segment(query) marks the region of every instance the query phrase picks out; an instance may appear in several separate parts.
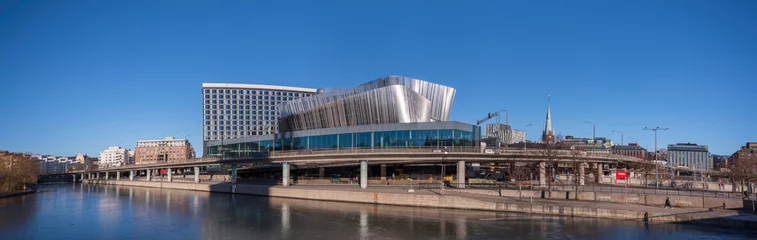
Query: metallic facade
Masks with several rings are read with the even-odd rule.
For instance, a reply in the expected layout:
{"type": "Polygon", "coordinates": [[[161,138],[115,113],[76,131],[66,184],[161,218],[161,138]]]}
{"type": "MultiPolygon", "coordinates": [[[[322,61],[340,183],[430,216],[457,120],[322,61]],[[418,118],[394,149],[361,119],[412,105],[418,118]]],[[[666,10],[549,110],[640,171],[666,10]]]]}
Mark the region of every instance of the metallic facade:
{"type": "Polygon", "coordinates": [[[426,122],[442,122],[448,120],[451,105],[454,98],[455,89],[421,80],[397,76],[389,76],[377,79],[348,90],[319,90],[319,94],[291,101],[282,105],[281,109],[280,130],[284,132],[316,129],[379,124],[426,122]]]}

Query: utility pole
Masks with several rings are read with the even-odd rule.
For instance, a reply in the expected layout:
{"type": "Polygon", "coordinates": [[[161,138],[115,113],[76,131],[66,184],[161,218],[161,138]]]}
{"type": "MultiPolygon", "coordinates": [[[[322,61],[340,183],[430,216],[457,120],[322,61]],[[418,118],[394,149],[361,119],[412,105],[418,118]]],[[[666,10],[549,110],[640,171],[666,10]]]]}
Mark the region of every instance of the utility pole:
{"type": "Polygon", "coordinates": [[[585,122],[585,123],[590,124],[594,125],[593,126],[593,138],[592,138],[594,142],[595,145],[596,143],[596,124],[594,122],[586,121],[585,122]]]}
{"type": "Polygon", "coordinates": [[[659,187],[659,173],[657,161],[658,161],[657,142],[657,131],[661,131],[659,130],[665,131],[669,129],[667,128],[661,128],[659,127],[651,128],[646,127],[642,130],[649,130],[654,132],[655,150],[654,148],[655,154],[655,163],[654,161],[655,166],[656,184],[656,189],[660,188],[659,187]]]}
{"type": "Polygon", "coordinates": [[[623,132],[612,130],[612,132],[620,133],[621,135],[621,145],[624,145],[623,138],[624,140],[624,136],[623,132]]]}

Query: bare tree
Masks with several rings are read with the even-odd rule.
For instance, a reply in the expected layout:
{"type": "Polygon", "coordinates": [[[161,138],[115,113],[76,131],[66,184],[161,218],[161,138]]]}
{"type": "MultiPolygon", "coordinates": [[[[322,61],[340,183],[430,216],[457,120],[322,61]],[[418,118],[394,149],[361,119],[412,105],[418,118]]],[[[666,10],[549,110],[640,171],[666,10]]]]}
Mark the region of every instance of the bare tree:
{"type": "Polygon", "coordinates": [[[512,179],[515,183],[517,185],[518,189],[519,198],[522,198],[522,191],[523,181],[527,180],[534,173],[535,167],[534,163],[518,162],[514,162],[516,163],[511,163],[512,165],[510,169],[510,175],[512,179]]]}
{"type": "Polygon", "coordinates": [[[2,151],[4,152],[0,152],[0,192],[14,192],[23,189],[24,184],[36,183],[39,172],[39,164],[32,160],[29,156],[18,153],[11,153],[2,151]]]}
{"type": "MultiPolygon", "coordinates": [[[[739,154],[737,158],[733,159],[733,164],[730,165],[727,175],[732,184],[738,184],[742,187],[742,191],[748,191],[744,190],[745,186],[750,186],[750,183],[757,181],[757,154],[751,153],[751,151],[745,154],[739,154]]],[[[748,189],[752,191],[754,189],[748,189]]]]}
{"type": "Polygon", "coordinates": [[[552,198],[552,187],[556,179],[556,173],[559,172],[559,163],[562,159],[563,155],[566,154],[561,143],[562,142],[550,143],[552,142],[547,142],[538,150],[538,154],[543,162],[545,170],[545,182],[547,185],[549,198],[552,198]]]}

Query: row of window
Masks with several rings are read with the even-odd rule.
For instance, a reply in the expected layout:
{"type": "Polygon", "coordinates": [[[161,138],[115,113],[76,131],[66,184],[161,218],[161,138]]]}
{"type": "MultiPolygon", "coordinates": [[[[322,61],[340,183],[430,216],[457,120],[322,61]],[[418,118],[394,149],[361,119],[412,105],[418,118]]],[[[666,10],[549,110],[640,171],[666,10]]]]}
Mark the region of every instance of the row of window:
{"type": "Polygon", "coordinates": [[[215,93],[224,94],[222,93],[229,94],[250,94],[278,96],[288,96],[299,97],[303,96],[304,97],[312,95],[309,93],[287,92],[278,91],[256,90],[247,90],[225,89],[205,89],[203,93],[210,94],[217,94],[215,93]]]}
{"type": "MultiPolygon", "coordinates": [[[[276,130],[278,128],[275,126],[273,126],[273,129],[269,126],[262,124],[256,125],[258,126],[253,126],[249,125],[249,121],[248,121],[246,126],[225,126],[226,130],[276,130]]],[[[219,126],[206,126],[206,130],[219,130],[219,126]]],[[[220,130],[224,130],[224,126],[220,126],[220,130]]],[[[211,134],[210,132],[206,132],[206,136],[211,134]]],[[[242,124],[241,120],[239,124],[242,124]]]]}
{"type": "Polygon", "coordinates": [[[231,102],[221,102],[217,104],[215,100],[211,102],[214,105],[210,105],[211,101],[206,101],[205,109],[238,109],[251,109],[249,108],[256,109],[262,109],[264,106],[266,110],[273,110],[279,107],[275,106],[284,102],[271,102],[271,104],[264,102],[265,104],[260,103],[256,105],[254,101],[252,104],[247,103],[247,104],[241,102],[237,103],[231,102]]]}
{"type": "Polygon", "coordinates": [[[231,99],[226,101],[233,101],[231,100],[232,98],[234,102],[237,99],[241,100],[239,101],[245,100],[249,101],[250,100],[264,100],[269,101],[267,100],[276,101],[290,101],[298,98],[293,97],[286,97],[262,96],[236,95],[205,95],[204,98],[206,101],[211,99],[214,101],[217,99],[222,99],[220,100],[218,101],[224,101],[223,99],[231,99]]]}
{"type": "MultiPolygon", "coordinates": [[[[225,121],[205,121],[205,126],[212,125],[243,125],[241,124],[250,125],[255,125],[255,121],[234,121],[229,120],[225,121]]],[[[257,121],[258,120],[265,120],[265,122],[261,121],[258,121],[256,125],[269,125],[271,124],[276,125],[276,123],[272,122],[269,123],[268,121],[275,120],[275,118],[266,116],[267,117],[258,117],[257,121]]],[[[244,119],[245,120],[250,120],[249,116],[248,118],[244,119]]],[[[239,120],[243,120],[240,116],[239,120]]],[[[253,119],[251,120],[255,120],[257,119],[253,119]]]]}
{"type": "MultiPolygon", "coordinates": [[[[438,130],[411,130],[355,133],[336,134],[317,136],[300,137],[276,139],[275,148],[277,150],[320,149],[324,149],[331,148],[335,149],[359,147],[407,147],[438,146],[442,147],[451,146],[475,146],[474,134],[471,132],[456,130],[440,129],[438,130]]],[[[215,156],[223,152],[224,156],[233,157],[242,157],[251,156],[255,152],[267,152],[274,148],[273,139],[260,141],[235,144],[227,144],[223,146],[214,146],[208,147],[206,152],[211,156],[215,156]]]]}
{"type": "Polygon", "coordinates": [[[277,116],[257,116],[254,114],[250,115],[252,116],[232,115],[207,115],[205,116],[205,120],[211,120],[209,119],[216,120],[275,120],[277,116]]]}
{"type": "Polygon", "coordinates": [[[247,110],[225,110],[225,113],[224,110],[205,110],[205,115],[214,114],[225,114],[223,113],[230,114],[244,114],[251,115],[249,114],[270,115],[278,115],[278,112],[274,111],[270,111],[266,109],[265,111],[261,110],[259,111],[251,110],[253,111],[247,110]]]}
{"type": "Polygon", "coordinates": [[[285,101],[260,101],[238,100],[240,101],[234,100],[205,100],[204,103],[207,104],[236,104],[243,105],[241,104],[250,105],[267,105],[272,106],[279,105],[287,102],[285,101]]]}

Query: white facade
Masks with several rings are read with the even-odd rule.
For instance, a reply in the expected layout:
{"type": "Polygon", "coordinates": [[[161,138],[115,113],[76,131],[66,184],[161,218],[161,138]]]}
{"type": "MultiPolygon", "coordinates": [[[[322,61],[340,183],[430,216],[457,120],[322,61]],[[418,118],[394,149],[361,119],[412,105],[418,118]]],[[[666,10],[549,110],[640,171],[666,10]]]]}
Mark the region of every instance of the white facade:
{"type": "Polygon", "coordinates": [[[116,146],[112,146],[100,153],[100,158],[98,164],[99,168],[117,167],[125,165],[129,162],[129,150],[116,146]]]}
{"type": "Polygon", "coordinates": [[[33,154],[32,159],[36,160],[39,164],[40,170],[40,174],[51,174],[66,173],[69,166],[75,163],[75,158],[72,158],[56,156],[45,155],[33,154]]]}
{"type": "Polygon", "coordinates": [[[294,87],[250,84],[202,83],[203,103],[203,143],[213,140],[241,138],[251,136],[268,134],[278,131],[279,105],[303,97],[307,97],[316,93],[318,89],[294,87]]]}

